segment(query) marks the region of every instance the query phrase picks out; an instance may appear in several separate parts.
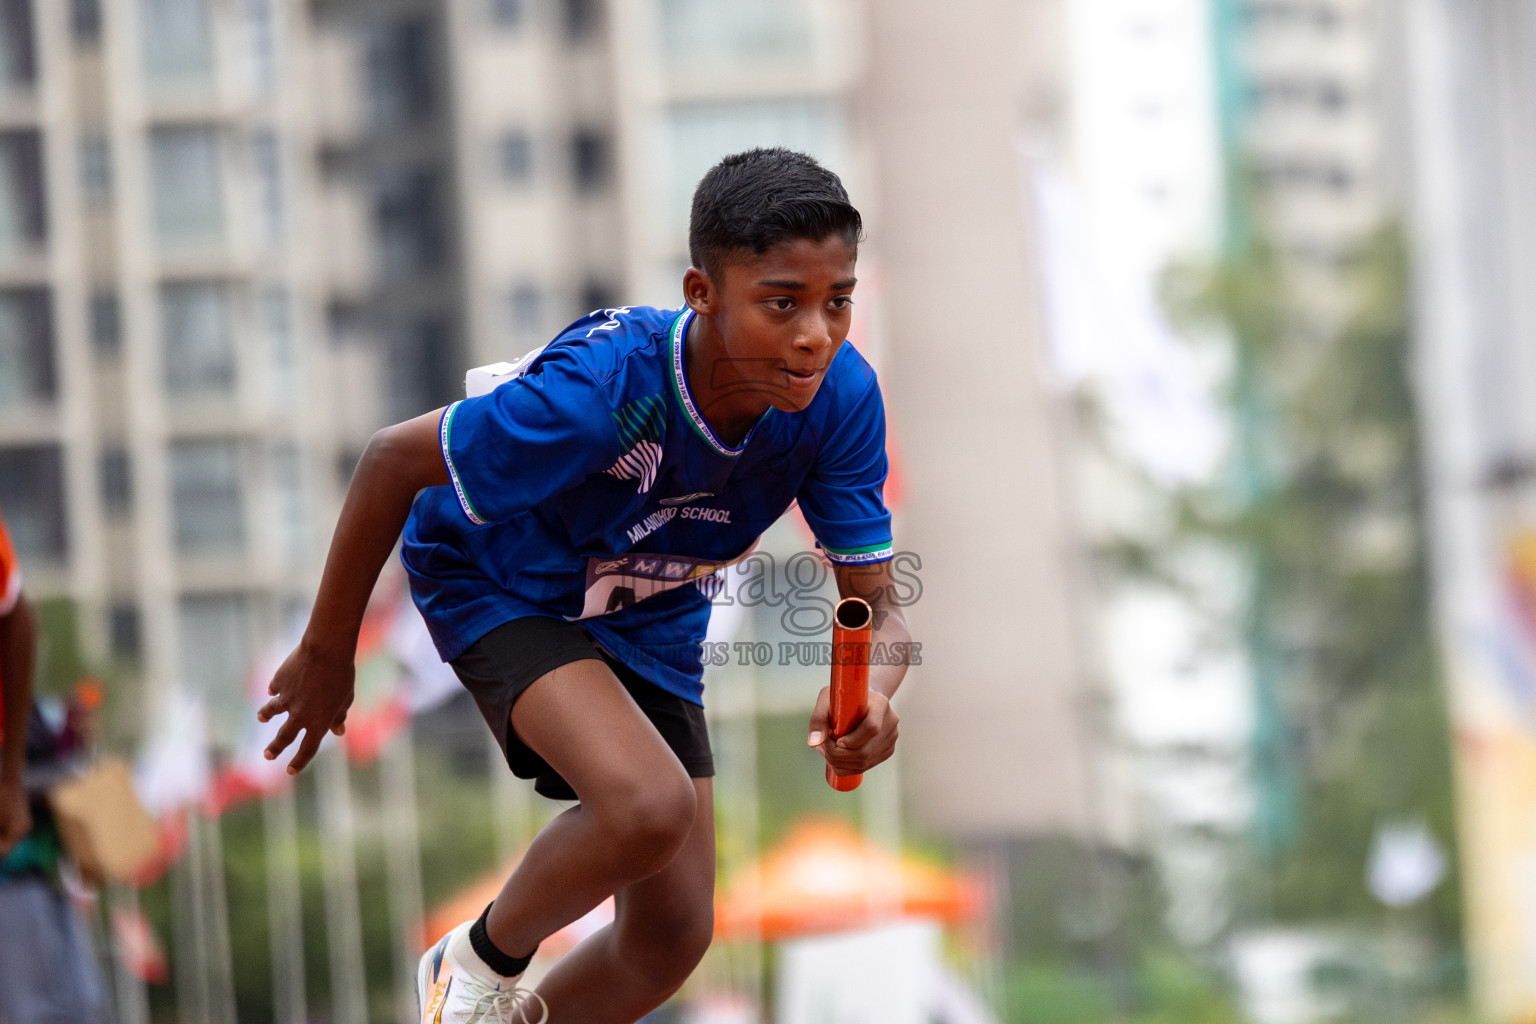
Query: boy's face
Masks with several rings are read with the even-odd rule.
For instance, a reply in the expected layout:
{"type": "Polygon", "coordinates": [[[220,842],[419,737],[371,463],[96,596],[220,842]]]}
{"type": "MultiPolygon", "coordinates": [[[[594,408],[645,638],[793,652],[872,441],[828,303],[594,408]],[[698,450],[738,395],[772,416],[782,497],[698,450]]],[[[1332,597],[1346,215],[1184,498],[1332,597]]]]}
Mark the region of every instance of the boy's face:
{"type": "Polygon", "coordinates": [[[693,267],[685,273],[685,296],[695,312],[708,317],[719,339],[703,369],[708,381],[693,381],[695,387],[735,406],[744,402],[796,413],[810,404],[850,327],[857,249],[840,235],[817,241],[799,239],[777,244],[758,256],[750,253],[730,259],[712,277],[693,267]]]}

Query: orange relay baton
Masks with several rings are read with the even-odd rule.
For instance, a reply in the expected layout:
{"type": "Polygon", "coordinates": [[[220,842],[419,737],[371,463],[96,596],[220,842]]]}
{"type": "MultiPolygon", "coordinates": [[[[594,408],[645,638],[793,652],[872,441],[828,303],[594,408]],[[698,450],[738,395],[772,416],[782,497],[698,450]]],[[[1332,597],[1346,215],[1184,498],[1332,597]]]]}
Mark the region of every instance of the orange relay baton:
{"type": "MultiPolygon", "coordinates": [[[[834,741],[852,731],[868,712],[869,675],[872,611],[869,603],[855,596],[841,600],[835,608],[832,645],[829,724],[831,737],[834,741]]],[[[837,776],[829,763],[826,768],[827,783],[838,792],[847,792],[859,788],[863,774],[837,776]]]]}

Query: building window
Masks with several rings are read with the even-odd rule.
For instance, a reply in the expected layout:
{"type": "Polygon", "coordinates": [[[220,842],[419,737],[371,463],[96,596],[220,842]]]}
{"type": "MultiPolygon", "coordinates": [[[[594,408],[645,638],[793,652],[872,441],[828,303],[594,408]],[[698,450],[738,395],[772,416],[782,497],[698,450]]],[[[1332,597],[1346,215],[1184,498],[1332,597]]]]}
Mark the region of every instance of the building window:
{"type": "Polygon", "coordinates": [[[210,0],[139,0],[141,7],[140,25],[145,73],[152,81],[167,81],[209,78],[213,70],[213,37],[210,0]]]}
{"type": "Polygon", "coordinates": [[[431,113],[433,102],[432,73],[433,29],[427,19],[407,19],[373,26],[369,37],[366,55],[368,106],[373,123],[382,126],[397,125],[418,121],[431,113]]]}
{"type": "Polygon", "coordinates": [[[298,403],[301,388],[298,373],[297,358],[293,341],[288,292],[283,287],[274,285],[263,288],[260,293],[257,307],[258,321],[270,369],[274,402],[281,407],[292,407],[298,403]]]}
{"type": "Polygon", "coordinates": [[[588,40],[596,33],[601,15],[600,0],[562,0],[563,11],[562,21],[565,37],[568,42],[577,43],[588,40]]]}
{"type": "Polygon", "coordinates": [[[825,33],[818,34],[813,0],[659,0],[659,32],[664,58],[694,72],[706,69],[712,72],[739,73],[748,66],[811,70],[824,55],[828,42],[836,39],[825,33]]]}
{"type": "Polygon", "coordinates": [[[171,395],[184,396],[230,393],[234,388],[235,368],[228,290],[222,284],[202,282],[164,285],[161,295],[165,382],[171,395]]]}
{"type": "Polygon", "coordinates": [[[117,297],[114,292],[102,291],[93,294],[90,299],[89,315],[92,342],[97,353],[102,356],[116,356],[121,350],[120,311],[117,297]]]}
{"type": "Polygon", "coordinates": [[[177,243],[218,241],[224,231],[221,148],[217,129],[211,126],[155,128],[151,134],[151,168],[155,225],[158,238],[164,242],[177,243]]]}
{"type": "Polygon", "coordinates": [[[110,517],[123,517],[131,511],[132,497],[131,465],[128,452],[121,448],[108,448],[100,454],[100,478],[101,498],[105,512],[110,517]]]}
{"type": "Polygon", "coordinates": [[[421,317],[392,325],[387,335],[388,353],[388,375],[386,415],[391,421],[403,421],[452,401],[454,390],[462,397],[462,374],[449,368],[455,366],[454,340],[446,321],[433,317],[421,317]]]}
{"type": "Polygon", "coordinates": [[[56,564],[64,562],[67,553],[66,516],[64,497],[62,451],[57,445],[0,449],[0,508],[3,508],[8,531],[23,564],[29,561],[56,564]]]}
{"type": "Polygon", "coordinates": [[[362,304],[356,301],[342,298],[333,298],[326,306],[326,324],[328,341],[333,348],[342,348],[361,344],[366,341],[368,330],[368,323],[362,304]]]}
{"type": "Polygon", "coordinates": [[[245,0],[245,10],[249,36],[254,83],[261,93],[270,93],[277,83],[278,67],[272,5],[272,0],[245,0]]]}
{"type": "Polygon", "coordinates": [[[49,292],[41,288],[0,290],[0,407],[50,401],[57,395],[49,292]]]}
{"type": "Polygon", "coordinates": [[[112,172],[109,143],[105,134],[91,133],[81,139],[79,153],[82,195],[85,202],[90,205],[99,206],[108,204],[112,197],[112,172]]]}
{"type": "Polygon", "coordinates": [[[531,180],[533,173],[533,150],[532,141],[527,132],[519,129],[504,132],[498,143],[498,158],[500,172],[503,179],[511,183],[524,184],[531,180]]]}
{"type": "Polygon", "coordinates": [[[140,612],[136,605],[129,603],[115,603],[111,608],[109,614],[109,640],[111,653],[116,657],[128,660],[137,660],[142,652],[142,626],[140,612]]]}
{"type": "Polygon", "coordinates": [[[82,43],[95,43],[101,38],[102,18],[100,0],[71,0],[71,30],[76,41],[82,43]]]}
{"type": "Polygon", "coordinates": [[[504,28],[514,28],[520,26],[526,13],[524,0],[488,0],[493,23],[504,28]]]}
{"type": "Polygon", "coordinates": [[[584,285],[581,297],[582,313],[612,308],[616,302],[616,290],[606,282],[590,280],[584,285]]]}
{"type": "Polygon", "coordinates": [[[238,552],[243,546],[245,533],[243,519],[239,449],[236,442],[224,440],[173,441],[170,452],[175,546],[180,554],[197,554],[238,552]]]}
{"type": "Polygon", "coordinates": [[[303,479],[301,458],[296,447],[290,443],[277,445],[272,454],[274,515],[279,548],[283,558],[290,565],[301,564],[307,552],[308,538],[308,522],[306,492],[303,479]]]}
{"type": "Polygon", "coordinates": [[[572,141],[572,170],[574,183],[579,191],[591,193],[600,190],[607,182],[609,174],[610,155],[608,141],[605,135],[598,131],[590,129],[581,129],[576,132],[572,141]]]}
{"type": "Polygon", "coordinates": [[[32,0],[0,0],[0,86],[7,88],[25,88],[34,84],[36,73],[32,8],[32,0]]]}
{"type": "Polygon", "coordinates": [[[42,246],[46,237],[46,224],[42,172],[40,132],[34,130],[0,131],[0,252],[15,253],[34,251],[42,246]]]}
{"type": "Polygon", "coordinates": [[[436,174],[429,171],[403,171],[395,170],[380,176],[375,199],[375,215],[382,272],[387,276],[408,276],[435,268],[442,258],[443,236],[436,174]]]}
{"type": "Polygon", "coordinates": [[[337,455],[334,467],[337,482],[340,488],[344,490],[349,486],[357,466],[362,456],[362,452],[357,450],[348,451],[344,450],[337,455]]]}
{"type": "Polygon", "coordinates": [[[257,221],[260,225],[264,241],[269,246],[275,248],[281,245],[284,237],[284,207],[279,145],[275,133],[269,130],[255,132],[250,141],[252,162],[255,175],[255,187],[257,202],[257,221]]]}
{"type": "Polygon", "coordinates": [[[538,287],[531,284],[523,284],[513,289],[510,298],[510,310],[513,330],[517,335],[525,337],[537,334],[543,323],[542,295],[538,287]]]}
{"type": "Polygon", "coordinates": [[[243,734],[249,709],[244,683],[255,649],[252,620],[247,598],[240,594],[201,594],[182,597],[178,603],[178,662],[181,685],[186,691],[203,695],[209,710],[210,735],[215,742],[231,743],[243,734]]]}

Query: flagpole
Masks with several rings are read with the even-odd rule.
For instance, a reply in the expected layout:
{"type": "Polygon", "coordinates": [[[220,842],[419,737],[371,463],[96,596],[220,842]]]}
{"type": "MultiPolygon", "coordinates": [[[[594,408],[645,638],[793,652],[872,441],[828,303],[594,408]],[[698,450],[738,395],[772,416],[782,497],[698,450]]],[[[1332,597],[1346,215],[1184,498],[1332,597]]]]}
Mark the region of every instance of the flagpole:
{"type": "Polygon", "coordinates": [[[145,982],[127,964],[127,952],[118,938],[116,923],[120,915],[142,920],[138,891],[132,887],[110,884],[106,890],[108,909],[108,933],[117,999],[119,1024],[148,1024],[149,1014],[145,982]]]}
{"type": "Polygon", "coordinates": [[[301,881],[299,870],[298,833],[295,790],[292,785],[284,785],[262,801],[266,865],[270,942],[275,1020],[280,1024],[305,1024],[307,1016],[301,881]]]}
{"type": "Polygon", "coordinates": [[[204,879],[208,888],[206,900],[211,947],[210,980],[210,1009],[217,1011],[212,1018],[223,1024],[238,1024],[235,1006],[232,957],[230,946],[227,889],[222,849],[222,826],[217,816],[209,816],[200,831],[205,847],[205,866],[204,879]]]}
{"type": "Polygon", "coordinates": [[[389,880],[388,903],[395,955],[395,987],[399,1018],[403,1020],[415,1018],[418,1009],[415,987],[415,971],[420,950],[423,909],[419,824],[415,778],[413,731],[408,721],[406,726],[383,750],[380,763],[381,779],[385,806],[391,810],[385,817],[385,856],[389,880]]]}
{"type": "Polygon", "coordinates": [[[356,877],[355,840],[349,766],[343,750],[332,748],[318,756],[320,826],[323,837],[323,869],[331,981],[332,1014],[336,1024],[366,1024],[366,983],[361,935],[359,900],[356,877]]]}
{"type": "Polygon", "coordinates": [[[207,1024],[210,1018],[205,958],[206,942],[199,877],[201,858],[197,836],[198,822],[196,813],[187,810],[188,839],[185,856],[172,868],[171,883],[174,940],[177,952],[174,974],[179,1024],[207,1024]]]}

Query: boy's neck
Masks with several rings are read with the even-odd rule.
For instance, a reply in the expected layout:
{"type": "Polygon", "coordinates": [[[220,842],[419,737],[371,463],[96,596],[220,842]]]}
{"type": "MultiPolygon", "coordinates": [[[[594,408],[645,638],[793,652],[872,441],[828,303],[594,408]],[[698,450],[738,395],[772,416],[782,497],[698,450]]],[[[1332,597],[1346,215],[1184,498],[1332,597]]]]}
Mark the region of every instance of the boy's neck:
{"type": "Polygon", "coordinates": [[[696,406],[718,439],[728,447],[737,448],[769,407],[769,401],[758,391],[733,385],[736,377],[728,371],[729,363],[723,338],[709,317],[695,314],[692,318],[684,337],[684,365],[687,384],[696,406]]]}

